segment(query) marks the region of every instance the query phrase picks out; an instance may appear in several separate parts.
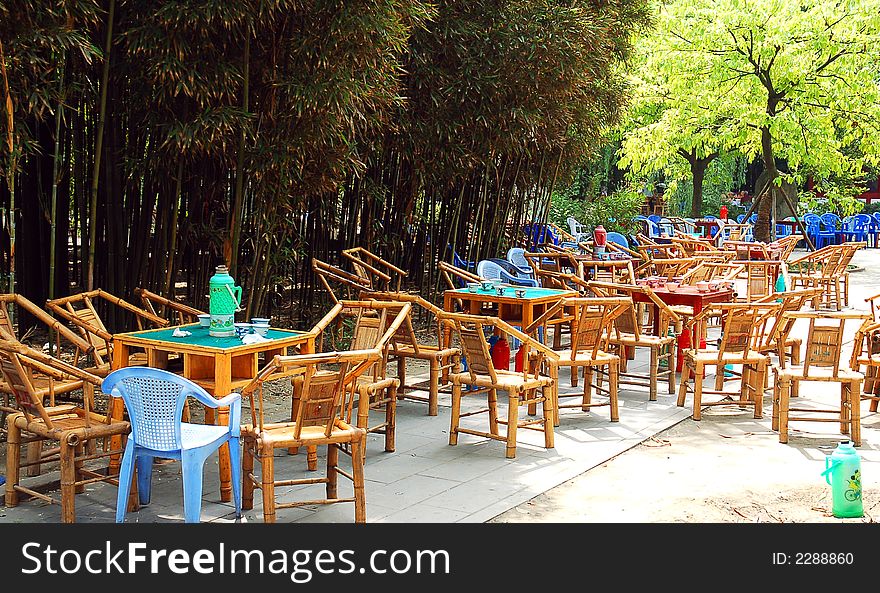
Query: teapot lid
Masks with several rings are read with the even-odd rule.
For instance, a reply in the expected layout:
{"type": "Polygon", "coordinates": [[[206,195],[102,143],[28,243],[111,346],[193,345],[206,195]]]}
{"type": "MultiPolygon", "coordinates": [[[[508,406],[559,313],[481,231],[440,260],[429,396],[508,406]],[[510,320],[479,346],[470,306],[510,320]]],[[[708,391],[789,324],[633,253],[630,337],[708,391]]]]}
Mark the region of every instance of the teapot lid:
{"type": "Polygon", "coordinates": [[[215,272],[219,274],[224,274],[228,273],[229,270],[225,264],[221,264],[216,266],[215,272]]]}

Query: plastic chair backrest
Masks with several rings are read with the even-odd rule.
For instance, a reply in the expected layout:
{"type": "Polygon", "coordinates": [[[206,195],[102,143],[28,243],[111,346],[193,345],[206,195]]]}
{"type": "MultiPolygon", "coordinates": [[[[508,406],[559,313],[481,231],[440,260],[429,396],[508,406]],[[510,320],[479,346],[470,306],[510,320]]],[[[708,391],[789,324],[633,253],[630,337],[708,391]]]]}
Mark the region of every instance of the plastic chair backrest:
{"type": "Polygon", "coordinates": [[[736,218],[737,223],[742,223],[745,218],[745,214],[738,214],[736,218]]]}
{"type": "Polygon", "coordinates": [[[653,222],[658,223],[661,221],[662,217],[656,214],[652,214],[647,217],[647,218],[653,222]]]}
{"type": "Polygon", "coordinates": [[[629,241],[627,239],[624,235],[618,232],[608,232],[606,237],[607,241],[613,242],[621,246],[628,248],[630,247],[629,241]]]}
{"type": "Polygon", "coordinates": [[[840,222],[840,217],[836,214],[832,212],[826,212],[820,216],[820,219],[823,224],[831,230],[835,230],[840,222]]]}
{"type": "Polygon", "coordinates": [[[131,437],[138,446],[158,451],[173,451],[180,450],[182,446],[181,430],[182,424],[181,419],[186,397],[197,392],[207,397],[211,397],[204,389],[191,381],[168,371],[146,367],[128,367],[113,372],[105,378],[102,388],[106,393],[122,397],[129,415],[131,426],[131,437]]]}
{"type": "Polygon", "coordinates": [[[520,247],[514,247],[509,249],[506,255],[507,261],[524,270],[531,268],[526,258],[524,257],[525,249],[520,247]]]}

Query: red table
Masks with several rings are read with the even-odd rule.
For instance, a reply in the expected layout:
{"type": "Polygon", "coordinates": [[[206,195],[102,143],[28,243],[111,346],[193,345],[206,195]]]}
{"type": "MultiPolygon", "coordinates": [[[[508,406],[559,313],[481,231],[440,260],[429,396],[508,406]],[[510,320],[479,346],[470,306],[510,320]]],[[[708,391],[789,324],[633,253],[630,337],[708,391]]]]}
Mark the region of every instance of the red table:
{"type": "MultiPolygon", "coordinates": [[[[692,307],[694,316],[700,313],[707,304],[733,302],[733,290],[724,287],[717,290],[705,292],[699,292],[695,286],[680,286],[676,290],[671,291],[662,286],[653,289],[654,293],[665,303],[671,306],[682,305],[692,307]]],[[[638,293],[633,293],[633,301],[651,303],[650,299],[645,295],[638,293]]],[[[651,304],[655,309],[653,317],[655,336],[659,330],[658,323],[659,318],[656,305],[651,304]]],[[[697,332],[694,339],[698,344],[700,340],[705,339],[704,327],[695,328],[697,332]]],[[[691,333],[685,328],[680,338],[691,333]]]]}

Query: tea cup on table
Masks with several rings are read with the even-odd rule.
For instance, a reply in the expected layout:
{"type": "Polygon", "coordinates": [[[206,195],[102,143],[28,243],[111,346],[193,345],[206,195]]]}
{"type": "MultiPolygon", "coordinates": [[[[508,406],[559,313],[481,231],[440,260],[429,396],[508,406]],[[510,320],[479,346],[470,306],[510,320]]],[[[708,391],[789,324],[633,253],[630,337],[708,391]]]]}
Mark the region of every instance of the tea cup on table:
{"type": "Polygon", "coordinates": [[[524,298],[527,290],[520,288],[516,289],[515,290],[515,294],[517,298],[524,298]]]}
{"type": "Polygon", "coordinates": [[[479,283],[472,282],[467,284],[467,290],[471,293],[475,293],[479,290],[481,286],[479,283]]]}
{"type": "Polygon", "coordinates": [[[497,295],[500,296],[504,296],[505,294],[505,287],[499,287],[501,286],[497,287],[497,295]]]}
{"type": "Polygon", "coordinates": [[[665,285],[666,290],[673,292],[677,289],[679,285],[678,282],[667,282],[665,285]]]}
{"type": "Polygon", "coordinates": [[[481,282],[481,286],[483,290],[488,291],[492,290],[494,286],[494,281],[490,280],[485,280],[481,282]]]}
{"type": "Polygon", "coordinates": [[[697,290],[700,292],[708,292],[709,290],[709,283],[705,281],[700,281],[696,283],[697,290]]]}
{"type": "Polygon", "coordinates": [[[211,314],[199,314],[198,319],[201,327],[205,327],[206,328],[210,327],[211,318],[211,314]]]}
{"type": "Polygon", "coordinates": [[[236,336],[241,339],[246,335],[251,333],[253,327],[251,323],[242,322],[238,322],[234,324],[236,336]]]}
{"type": "Polygon", "coordinates": [[[254,333],[258,334],[263,337],[267,336],[270,325],[269,321],[265,319],[261,318],[255,318],[251,320],[254,333]]]}

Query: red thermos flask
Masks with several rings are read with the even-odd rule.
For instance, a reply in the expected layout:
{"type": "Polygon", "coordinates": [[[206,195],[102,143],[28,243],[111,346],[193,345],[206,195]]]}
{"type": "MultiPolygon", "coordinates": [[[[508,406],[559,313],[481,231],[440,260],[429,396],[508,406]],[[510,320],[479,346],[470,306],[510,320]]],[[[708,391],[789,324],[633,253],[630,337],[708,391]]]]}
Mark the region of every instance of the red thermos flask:
{"type": "Polygon", "coordinates": [[[606,247],[607,233],[602,225],[598,225],[594,231],[593,237],[595,246],[600,247],[606,247]]]}

